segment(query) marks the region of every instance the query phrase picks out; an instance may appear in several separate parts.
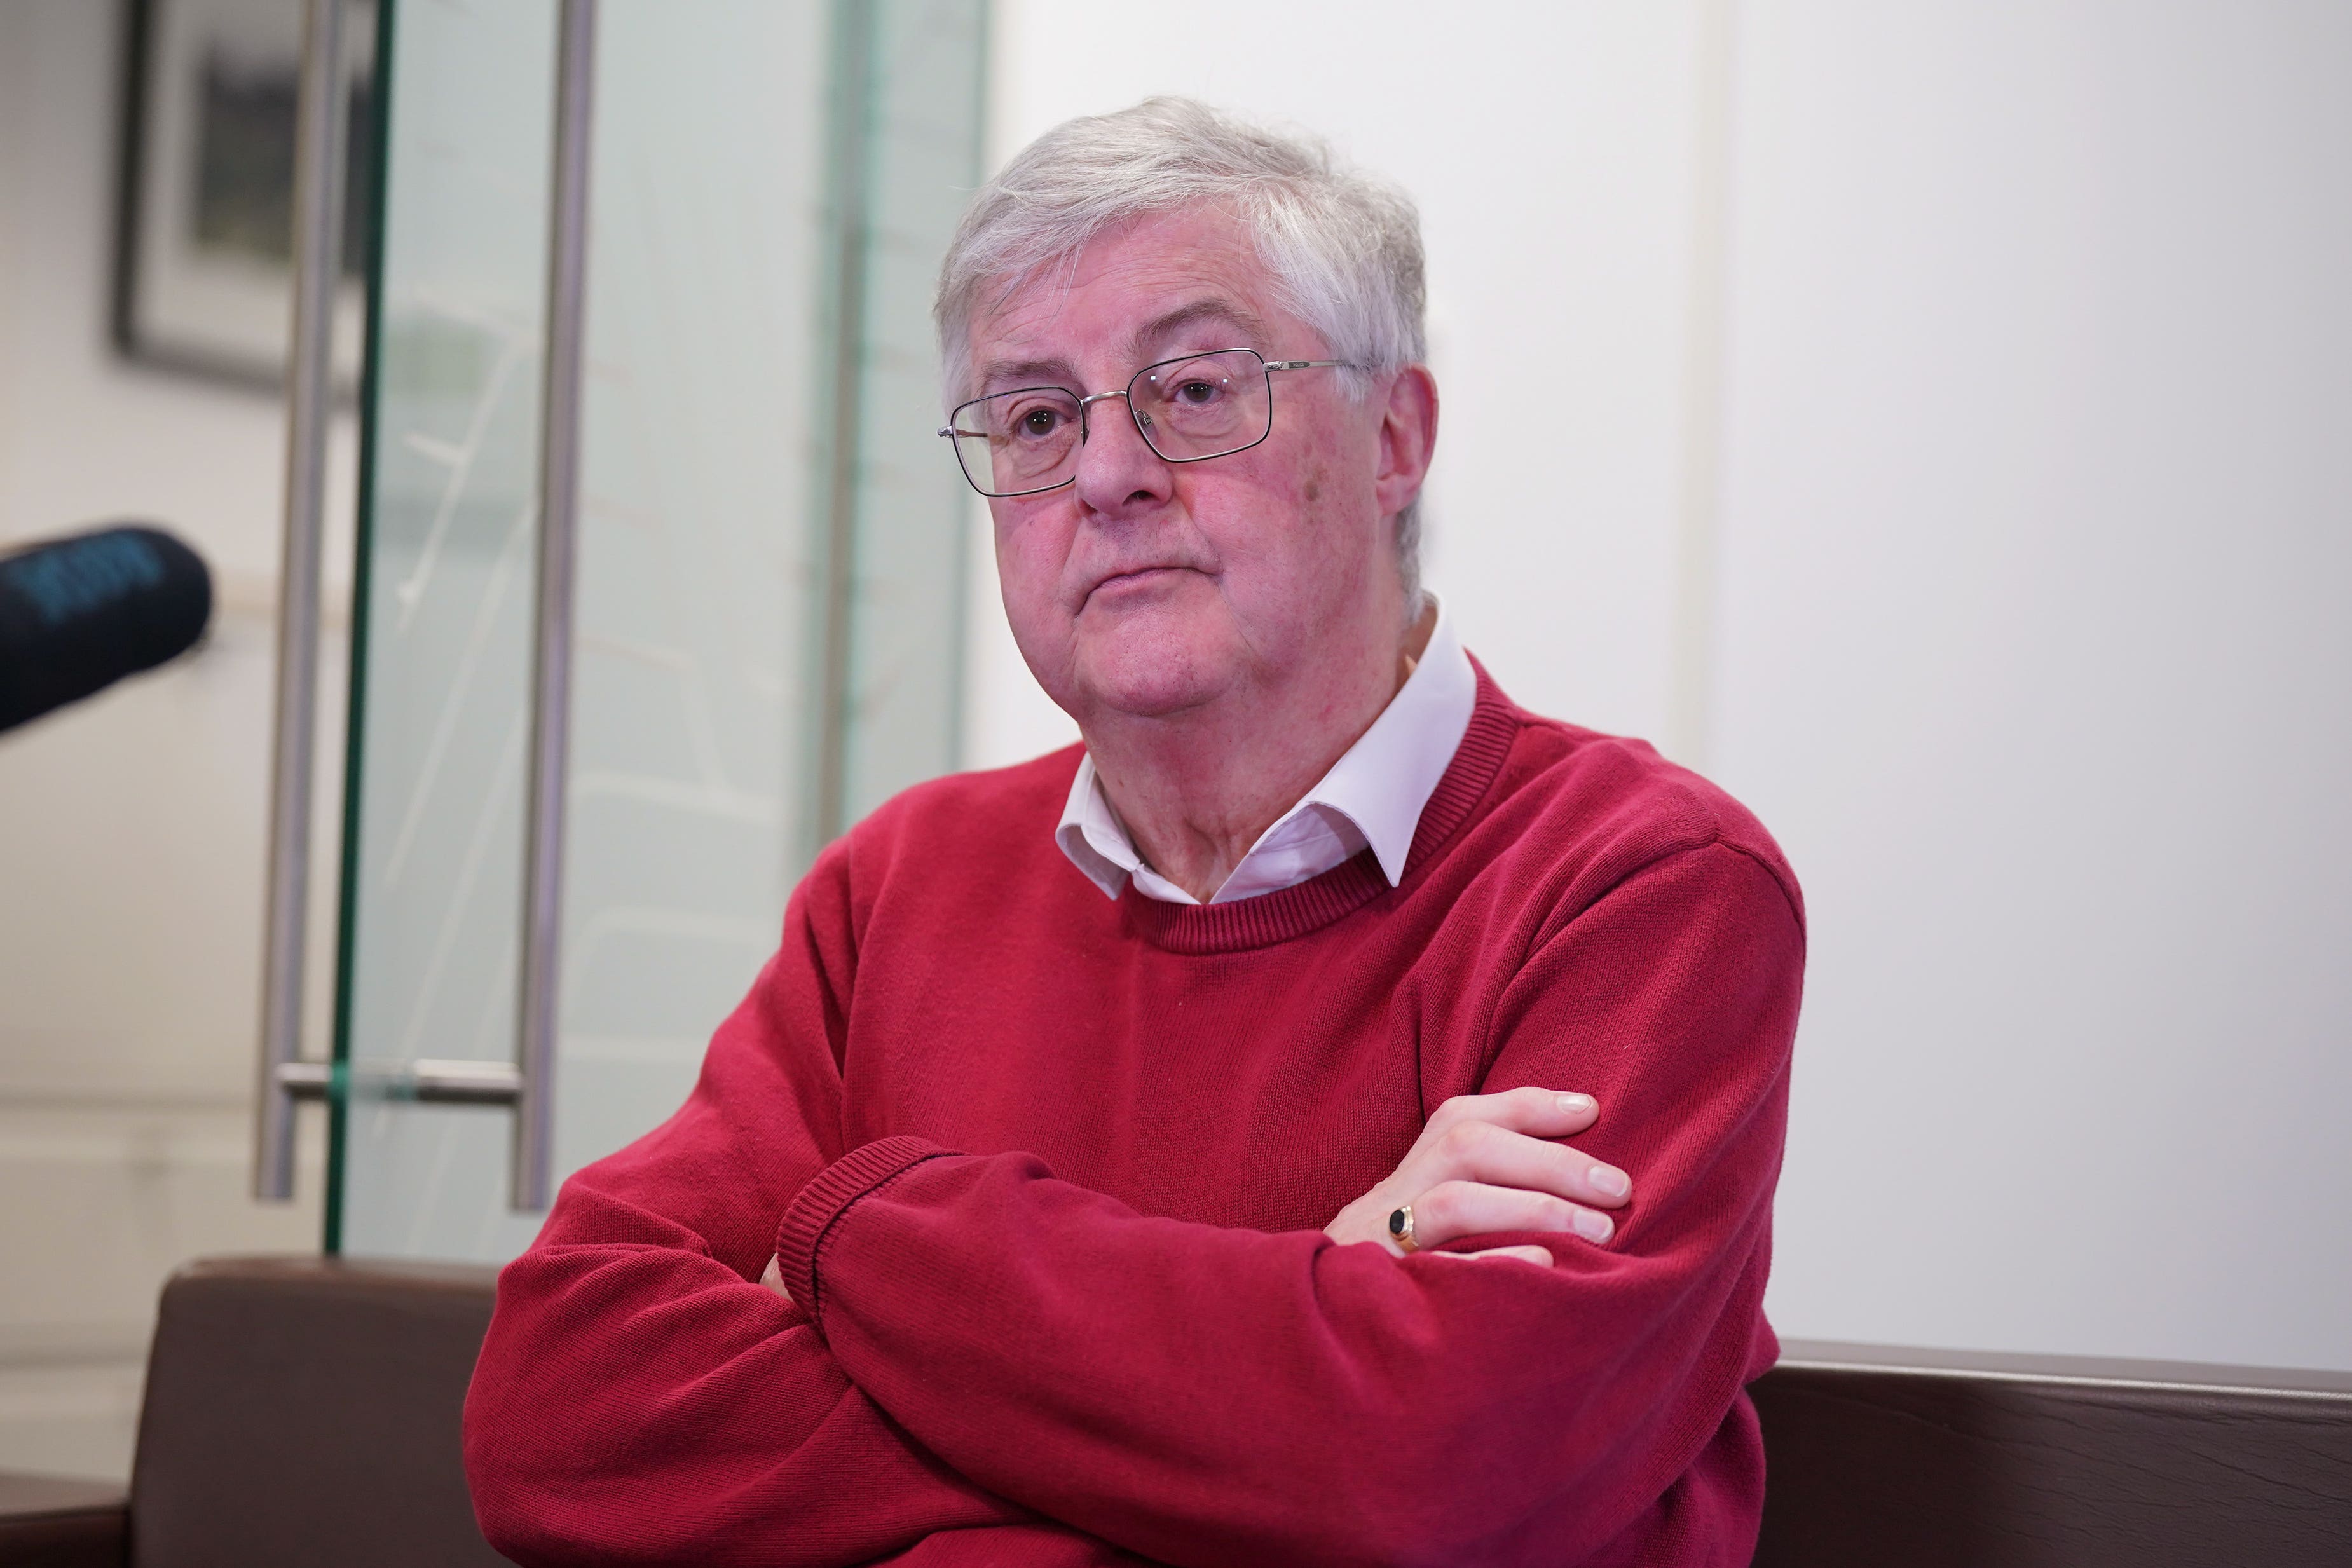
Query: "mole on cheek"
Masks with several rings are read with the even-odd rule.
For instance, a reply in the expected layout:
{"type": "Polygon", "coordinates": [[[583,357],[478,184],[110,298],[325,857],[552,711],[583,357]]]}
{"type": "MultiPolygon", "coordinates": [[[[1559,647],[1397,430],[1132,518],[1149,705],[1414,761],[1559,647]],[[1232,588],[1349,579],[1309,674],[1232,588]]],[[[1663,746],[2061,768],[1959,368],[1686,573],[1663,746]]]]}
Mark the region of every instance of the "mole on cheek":
{"type": "Polygon", "coordinates": [[[1304,489],[1304,499],[1310,504],[1319,499],[1320,488],[1319,479],[1310,478],[1306,483],[1304,489]]]}

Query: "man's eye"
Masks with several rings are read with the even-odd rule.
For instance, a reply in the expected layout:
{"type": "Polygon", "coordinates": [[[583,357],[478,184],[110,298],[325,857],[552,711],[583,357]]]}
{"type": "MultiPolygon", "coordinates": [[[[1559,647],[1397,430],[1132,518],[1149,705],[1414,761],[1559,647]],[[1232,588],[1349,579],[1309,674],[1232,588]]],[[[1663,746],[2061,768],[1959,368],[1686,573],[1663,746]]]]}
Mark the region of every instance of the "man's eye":
{"type": "Polygon", "coordinates": [[[1022,434],[1033,436],[1043,436],[1052,433],[1059,422],[1058,411],[1041,407],[1031,409],[1019,416],[1016,427],[1022,434]]]}
{"type": "Polygon", "coordinates": [[[1219,384],[1211,381],[1193,379],[1180,383],[1176,390],[1176,401],[1197,406],[1213,401],[1222,390],[1219,384]]]}

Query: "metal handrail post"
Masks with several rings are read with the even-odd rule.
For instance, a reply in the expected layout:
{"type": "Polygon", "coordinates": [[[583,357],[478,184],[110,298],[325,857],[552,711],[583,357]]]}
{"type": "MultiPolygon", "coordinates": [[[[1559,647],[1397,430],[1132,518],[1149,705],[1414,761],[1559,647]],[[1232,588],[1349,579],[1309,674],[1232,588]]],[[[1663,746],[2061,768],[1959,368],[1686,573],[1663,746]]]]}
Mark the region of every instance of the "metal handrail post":
{"type": "Polygon", "coordinates": [[[331,351],[342,201],[345,84],[341,46],[341,0],[308,0],[298,102],[292,319],[289,356],[285,513],[279,580],[277,671],[253,1192],[258,1199],[284,1201],[294,1196],[295,1106],[280,1070],[299,1057],[301,1040],[315,743],[321,557],[331,399],[331,351]]]}
{"type": "Polygon", "coordinates": [[[524,903],[519,985],[518,1082],[510,1203],[519,1211],[543,1211],[552,1198],[555,1061],[561,1007],[561,919],[576,572],[581,421],[584,365],[585,282],[596,0],[562,0],[560,13],[542,402],[530,770],[526,801],[524,903]]]}

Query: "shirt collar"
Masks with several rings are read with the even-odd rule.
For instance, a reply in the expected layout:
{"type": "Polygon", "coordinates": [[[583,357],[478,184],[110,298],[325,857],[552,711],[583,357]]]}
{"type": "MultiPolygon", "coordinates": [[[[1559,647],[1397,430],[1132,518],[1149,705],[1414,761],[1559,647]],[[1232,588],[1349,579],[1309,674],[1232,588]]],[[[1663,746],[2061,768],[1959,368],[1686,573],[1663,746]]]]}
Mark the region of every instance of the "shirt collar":
{"type": "MultiPolygon", "coordinates": [[[[1332,836],[1370,846],[1391,886],[1399,883],[1423,810],[1458,748],[1475,706],[1476,676],[1442,601],[1431,596],[1438,610],[1437,622],[1415,669],[1380,716],[1313,789],[1262,835],[1212,902],[1275,890],[1263,875],[1253,874],[1253,859],[1312,836],[1332,836]]],[[[1081,758],[1055,838],[1066,857],[1109,897],[1116,898],[1130,877],[1150,895],[1178,902],[1196,902],[1147,867],[1101,788],[1089,754],[1081,758]]]]}

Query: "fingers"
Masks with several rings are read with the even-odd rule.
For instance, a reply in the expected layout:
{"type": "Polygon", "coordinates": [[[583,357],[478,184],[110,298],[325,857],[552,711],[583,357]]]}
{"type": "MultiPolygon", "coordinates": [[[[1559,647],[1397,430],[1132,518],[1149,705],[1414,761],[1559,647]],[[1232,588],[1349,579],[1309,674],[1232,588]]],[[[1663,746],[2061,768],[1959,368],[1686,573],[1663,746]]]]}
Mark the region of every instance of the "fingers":
{"type": "Polygon", "coordinates": [[[1540,1231],[1571,1233],[1595,1243],[1606,1241],[1613,1232],[1613,1221],[1603,1212],[1543,1192],[1515,1186],[1487,1185],[1473,1181],[1449,1180],[1428,1189],[1412,1203],[1414,1239],[1419,1247],[1431,1248],[1459,1238],[1505,1231],[1540,1231]]]}
{"type": "Polygon", "coordinates": [[[1620,1207],[1630,1198],[1631,1184],[1626,1173],[1573,1149],[1490,1123],[1465,1119],[1454,1123],[1433,1138],[1425,1137],[1397,1172],[1391,1185],[1407,1191],[1425,1190],[1448,1181],[1464,1180],[1547,1194],[1595,1207],[1620,1207]]]}
{"type": "Polygon", "coordinates": [[[1483,1122],[1537,1137],[1554,1138],[1570,1136],[1588,1129],[1598,1119],[1599,1106],[1591,1095],[1530,1086],[1487,1094],[1456,1096],[1442,1103],[1427,1124],[1427,1132],[1438,1134],[1463,1122],[1483,1122]]]}
{"type": "Polygon", "coordinates": [[[1434,1252],[1424,1255],[1435,1258],[1471,1261],[1501,1259],[1528,1262],[1547,1268],[1554,1266],[1556,1260],[1548,1250],[1538,1246],[1528,1245],[1496,1248],[1475,1252],[1459,1253],[1434,1252]]]}
{"type": "MultiPolygon", "coordinates": [[[[1573,1135],[1595,1124],[1600,1108],[1590,1094],[1530,1086],[1491,1093],[1454,1097],[1441,1103],[1396,1171],[1338,1215],[1324,1233],[1343,1243],[1371,1241],[1396,1254],[1386,1223],[1400,1203],[1414,1204],[1419,1241],[1425,1246],[1509,1229],[1537,1229],[1602,1242],[1613,1235],[1615,1223],[1599,1210],[1622,1207],[1631,1199],[1631,1181],[1626,1173],[1553,1141],[1573,1135]],[[1449,1184],[1481,1191],[1437,1192],[1449,1184]],[[1426,1207],[1436,1194],[1433,1216],[1426,1207]]],[[[1540,1263],[1550,1257],[1541,1247],[1488,1249],[1477,1256],[1527,1255],[1522,1260],[1540,1263]]]]}

